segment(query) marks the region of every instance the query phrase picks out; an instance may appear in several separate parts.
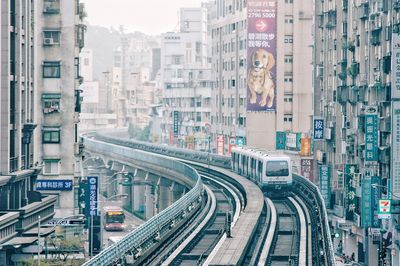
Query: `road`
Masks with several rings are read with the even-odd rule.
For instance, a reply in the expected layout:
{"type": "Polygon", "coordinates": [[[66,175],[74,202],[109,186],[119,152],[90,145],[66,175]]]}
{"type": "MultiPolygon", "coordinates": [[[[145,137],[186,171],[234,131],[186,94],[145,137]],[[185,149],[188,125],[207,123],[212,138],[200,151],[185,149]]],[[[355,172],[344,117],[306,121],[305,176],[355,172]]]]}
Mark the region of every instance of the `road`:
{"type": "MultiPolygon", "coordinates": [[[[141,219],[126,211],[125,212],[125,230],[123,231],[107,231],[103,229],[103,247],[107,246],[108,241],[109,237],[113,236],[118,237],[122,237],[124,236],[133,230],[140,225],[145,222],[145,221],[141,219]]],[[[118,206],[122,207],[122,201],[106,201],[106,197],[100,196],[100,200],[102,201],[101,207],[110,206],[118,206]]]]}

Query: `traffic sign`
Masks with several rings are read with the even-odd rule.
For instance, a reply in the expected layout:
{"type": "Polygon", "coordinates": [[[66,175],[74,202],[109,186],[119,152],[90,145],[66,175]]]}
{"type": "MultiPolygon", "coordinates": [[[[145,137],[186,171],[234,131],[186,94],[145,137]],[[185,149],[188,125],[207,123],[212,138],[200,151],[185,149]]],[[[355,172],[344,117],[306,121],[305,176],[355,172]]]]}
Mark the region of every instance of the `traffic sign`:
{"type": "Polygon", "coordinates": [[[381,219],[389,219],[391,216],[391,201],[388,199],[380,199],[379,202],[378,218],[381,219]]]}

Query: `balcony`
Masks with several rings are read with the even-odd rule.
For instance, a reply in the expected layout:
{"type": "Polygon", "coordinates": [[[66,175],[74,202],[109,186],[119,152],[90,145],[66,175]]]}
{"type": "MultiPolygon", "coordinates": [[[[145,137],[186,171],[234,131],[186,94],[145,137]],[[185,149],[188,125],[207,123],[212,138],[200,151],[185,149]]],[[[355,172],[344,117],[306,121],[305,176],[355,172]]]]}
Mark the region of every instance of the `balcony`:
{"type": "Polygon", "coordinates": [[[46,196],[41,199],[41,201],[31,203],[27,205],[16,210],[10,210],[14,212],[19,212],[18,222],[16,226],[17,232],[21,233],[24,231],[28,230],[34,226],[38,223],[38,216],[40,215],[42,221],[48,220],[54,216],[54,205],[56,201],[56,196],[46,196]]]}
{"type": "Polygon", "coordinates": [[[16,236],[17,234],[16,230],[15,230],[18,219],[19,213],[17,212],[8,212],[2,211],[4,212],[0,212],[0,243],[3,243],[16,236]]]}

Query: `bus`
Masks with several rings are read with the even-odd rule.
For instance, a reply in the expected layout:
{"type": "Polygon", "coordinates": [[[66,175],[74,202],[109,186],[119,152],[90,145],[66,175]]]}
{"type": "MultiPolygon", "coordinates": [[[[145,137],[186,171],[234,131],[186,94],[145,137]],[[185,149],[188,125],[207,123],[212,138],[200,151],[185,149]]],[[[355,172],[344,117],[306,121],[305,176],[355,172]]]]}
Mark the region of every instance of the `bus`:
{"type": "Polygon", "coordinates": [[[104,229],[107,231],[123,231],[125,226],[124,225],[125,215],[124,211],[121,207],[117,206],[107,206],[103,208],[104,212],[104,220],[103,218],[104,224],[104,229]]]}

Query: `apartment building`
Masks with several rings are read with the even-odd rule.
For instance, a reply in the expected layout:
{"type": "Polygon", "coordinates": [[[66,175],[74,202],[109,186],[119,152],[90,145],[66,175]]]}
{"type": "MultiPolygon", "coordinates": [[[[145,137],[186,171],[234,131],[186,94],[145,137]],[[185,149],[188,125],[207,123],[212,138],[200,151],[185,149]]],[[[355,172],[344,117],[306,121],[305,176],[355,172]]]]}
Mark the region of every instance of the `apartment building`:
{"type": "Polygon", "coordinates": [[[208,62],[207,33],[207,8],[182,8],[180,11],[180,31],[162,34],[161,41],[161,80],[164,91],[163,98],[165,112],[162,126],[163,130],[163,142],[191,149],[208,150],[208,134],[210,126],[211,98],[211,68],[208,62]]]}
{"type": "Polygon", "coordinates": [[[35,190],[35,185],[42,166],[39,154],[35,151],[42,144],[35,139],[39,134],[40,122],[35,118],[39,109],[35,101],[38,87],[35,81],[35,70],[34,52],[36,48],[34,41],[35,21],[34,17],[35,3],[31,1],[24,1],[2,0],[0,7],[0,25],[1,29],[0,38],[0,120],[0,227],[0,265],[13,265],[26,259],[31,254],[23,254],[26,247],[36,243],[37,238],[33,237],[27,238],[31,229],[36,231],[39,218],[43,221],[47,221],[53,217],[56,198],[52,196],[46,196],[35,190]],[[11,260],[13,254],[19,255],[11,260]]]}
{"type": "Polygon", "coordinates": [[[246,60],[246,46],[247,22],[246,4],[244,0],[236,1],[225,1],[217,0],[211,8],[210,14],[211,48],[213,76],[211,127],[212,150],[217,153],[217,136],[223,143],[223,148],[218,153],[228,154],[229,141],[247,143],[246,132],[246,77],[247,73],[246,60]]]}
{"type": "Polygon", "coordinates": [[[264,11],[260,11],[253,1],[227,1],[217,0],[214,5],[211,23],[212,39],[212,54],[214,74],[212,124],[213,140],[218,138],[223,140],[223,153],[227,153],[233,145],[246,145],[271,150],[277,148],[276,142],[277,132],[305,135],[309,134],[312,111],[312,40],[312,6],[306,1],[265,1],[264,11]],[[273,62],[269,71],[272,90],[265,100],[272,102],[263,104],[262,99],[262,93],[255,93],[256,98],[251,99],[251,72],[255,67],[255,55],[257,50],[262,50],[272,57],[273,62]],[[253,14],[262,15],[269,15],[262,20],[248,19],[248,17],[254,18],[253,14]],[[254,40],[260,36],[261,40],[254,40]]]}
{"type": "Polygon", "coordinates": [[[80,170],[79,165],[80,149],[78,124],[81,107],[81,92],[79,87],[83,80],[79,72],[79,54],[84,45],[84,39],[85,25],[81,22],[85,14],[84,6],[78,1],[42,0],[36,1],[35,34],[36,45],[35,50],[35,74],[37,86],[37,109],[36,118],[40,127],[36,136],[36,140],[39,145],[35,148],[39,159],[43,164],[43,169],[36,183],[36,189],[45,194],[57,196],[57,215],[62,217],[73,213],[77,203],[75,199],[79,185],[80,170]]]}
{"type": "Polygon", "coordinates": [[[315,115],[324,118],[325,127],[323,140],[315,142],[314,148],[317,161],[316,174],[323,168],[328,170],[328,187],[320,192],[326,195],[326,204],[330,208],[332,231],[339,234],[339,238],[335,238],[334,244],[335,248],[342,243],[344,253],[348,255],[355,253],[356,261],[370,265],[378,265],[379,253],[387,249],[387,255],[384,259],[388,265],[399,265],[398,215],[393,214],[391,218],[378,215],[378,199],[387,197],[395,199],[399,196],[399,173],[396,167],[399,156],[397,152],[399,134],[397,113],[399,101],[397,70],[399,66],[400,1],[373,1],[337,0],[335,1],[315,1],[314,48],[314,105],[315,115]]]}

